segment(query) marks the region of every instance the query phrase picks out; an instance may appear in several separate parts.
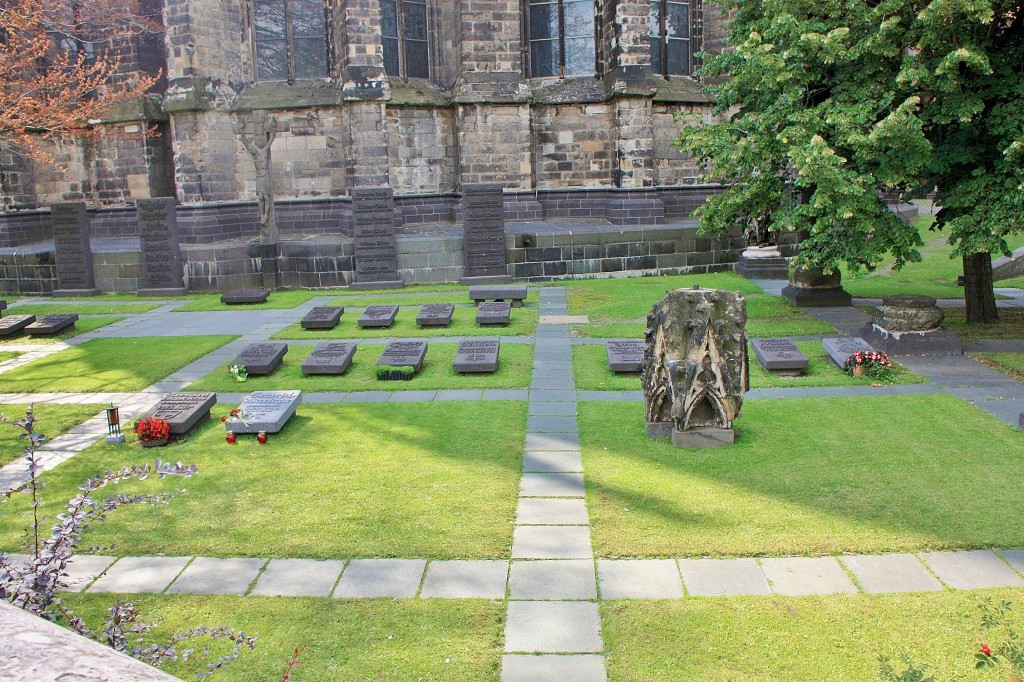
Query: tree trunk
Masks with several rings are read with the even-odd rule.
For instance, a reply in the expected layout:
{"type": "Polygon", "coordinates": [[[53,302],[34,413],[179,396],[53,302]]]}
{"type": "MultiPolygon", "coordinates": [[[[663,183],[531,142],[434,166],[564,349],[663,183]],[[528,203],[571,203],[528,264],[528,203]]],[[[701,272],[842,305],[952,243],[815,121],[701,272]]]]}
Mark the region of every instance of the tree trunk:
{"type": "Polygon", "coordinates": [[[966,307],[966,319],[968,323],[993,322],[998,320],[998,315],[993,288],[993,278],[990,253],[985,252],[962,256],[964,291],[966,307]]]}

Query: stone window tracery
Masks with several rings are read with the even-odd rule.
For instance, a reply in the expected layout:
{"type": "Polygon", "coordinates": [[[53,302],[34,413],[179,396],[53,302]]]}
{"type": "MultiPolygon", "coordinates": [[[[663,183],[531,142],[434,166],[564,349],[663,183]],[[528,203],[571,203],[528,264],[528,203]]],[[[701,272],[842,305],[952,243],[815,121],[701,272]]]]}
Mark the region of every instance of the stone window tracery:
{"type": "Polygon", "coordinates": [[[253,14],[255,69],[256,81],[287,81],[322,78],[328,76],[327,59],[326,10],[323,0],[253,0],[253,14]]]}
{"type": "Polygon", "coordinates": [[[530,77],[554,77],[594,75],[596,71],[596,25],[595,6],[593,0],[529,0],[526,8],[530,77]]]}
{"type": "Polygon", "coordinates": [[[381,0],[383,52],[385,71],[390,77],[421,78],[429,78],[428,19],[426,0],[381,0]]]}

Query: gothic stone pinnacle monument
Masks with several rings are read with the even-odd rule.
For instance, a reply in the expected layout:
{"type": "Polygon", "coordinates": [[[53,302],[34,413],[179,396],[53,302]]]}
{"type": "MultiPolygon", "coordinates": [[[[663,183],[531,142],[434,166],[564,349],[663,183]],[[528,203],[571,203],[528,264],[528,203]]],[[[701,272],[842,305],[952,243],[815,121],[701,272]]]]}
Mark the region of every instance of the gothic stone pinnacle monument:
{"type": "Polygon", "coordinates": [[[707,448],[732,444],[736,438],[731,424],[740,414],[743,398],[749,386],[745,328],[746,319],[745,300],[742,293],[696,288],[671,290],[661,301],[655,303],[648,316],[642,372],[648,437],[670,438],[678,448],[707,448]]]}

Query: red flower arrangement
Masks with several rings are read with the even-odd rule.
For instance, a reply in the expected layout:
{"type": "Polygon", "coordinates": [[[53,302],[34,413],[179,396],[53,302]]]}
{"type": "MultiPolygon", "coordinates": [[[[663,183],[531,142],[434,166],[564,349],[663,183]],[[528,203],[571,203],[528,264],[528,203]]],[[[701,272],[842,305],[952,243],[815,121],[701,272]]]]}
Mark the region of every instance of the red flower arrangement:
{"type": "Polygon", "coordinates": [[[892,367],[892,363],[886,353],[871,351],[857,351],[852,354],[848,360],[848,370],[858,366],[873,365],[885,367],[892,367]]]}
{"type": "Polygon", "coordinates": [[[154,417],[149,417],[135,421],[133,431],[140,436],[141,440],[147,442],[163,440],[169,439],[170,431],[169,423],[166,420],[154,417]]]}

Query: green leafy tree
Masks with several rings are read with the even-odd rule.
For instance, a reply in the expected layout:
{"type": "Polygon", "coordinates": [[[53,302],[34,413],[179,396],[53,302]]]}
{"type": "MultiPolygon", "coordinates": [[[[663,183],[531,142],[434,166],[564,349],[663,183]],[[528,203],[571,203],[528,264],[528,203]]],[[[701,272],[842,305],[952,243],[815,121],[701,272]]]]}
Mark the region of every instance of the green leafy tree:
{"type": "Polygon", "coordinates": [[[968,321],[995,320],[990,253],[1009,253],[1004,236],[1024,230],[1024,9],[1020,0],[731,0],[728,47],[721,55],[708,55],[702,75],[713,80],[715,123],[687,125],[676,144],[699,160],[706,179],[725,183],[727,190],[711,198],[701,212],[703,230],[714,233],[769,222],[774,230],[807,230],[801,261],[831,271],[840,263],[871,269],[891,257],[897,267],[919,259],[920,236],[886,208],[883,192],[906,197],[916,189],[938,187],[936,229],[944,229],[964,262],[968,321]]]}

